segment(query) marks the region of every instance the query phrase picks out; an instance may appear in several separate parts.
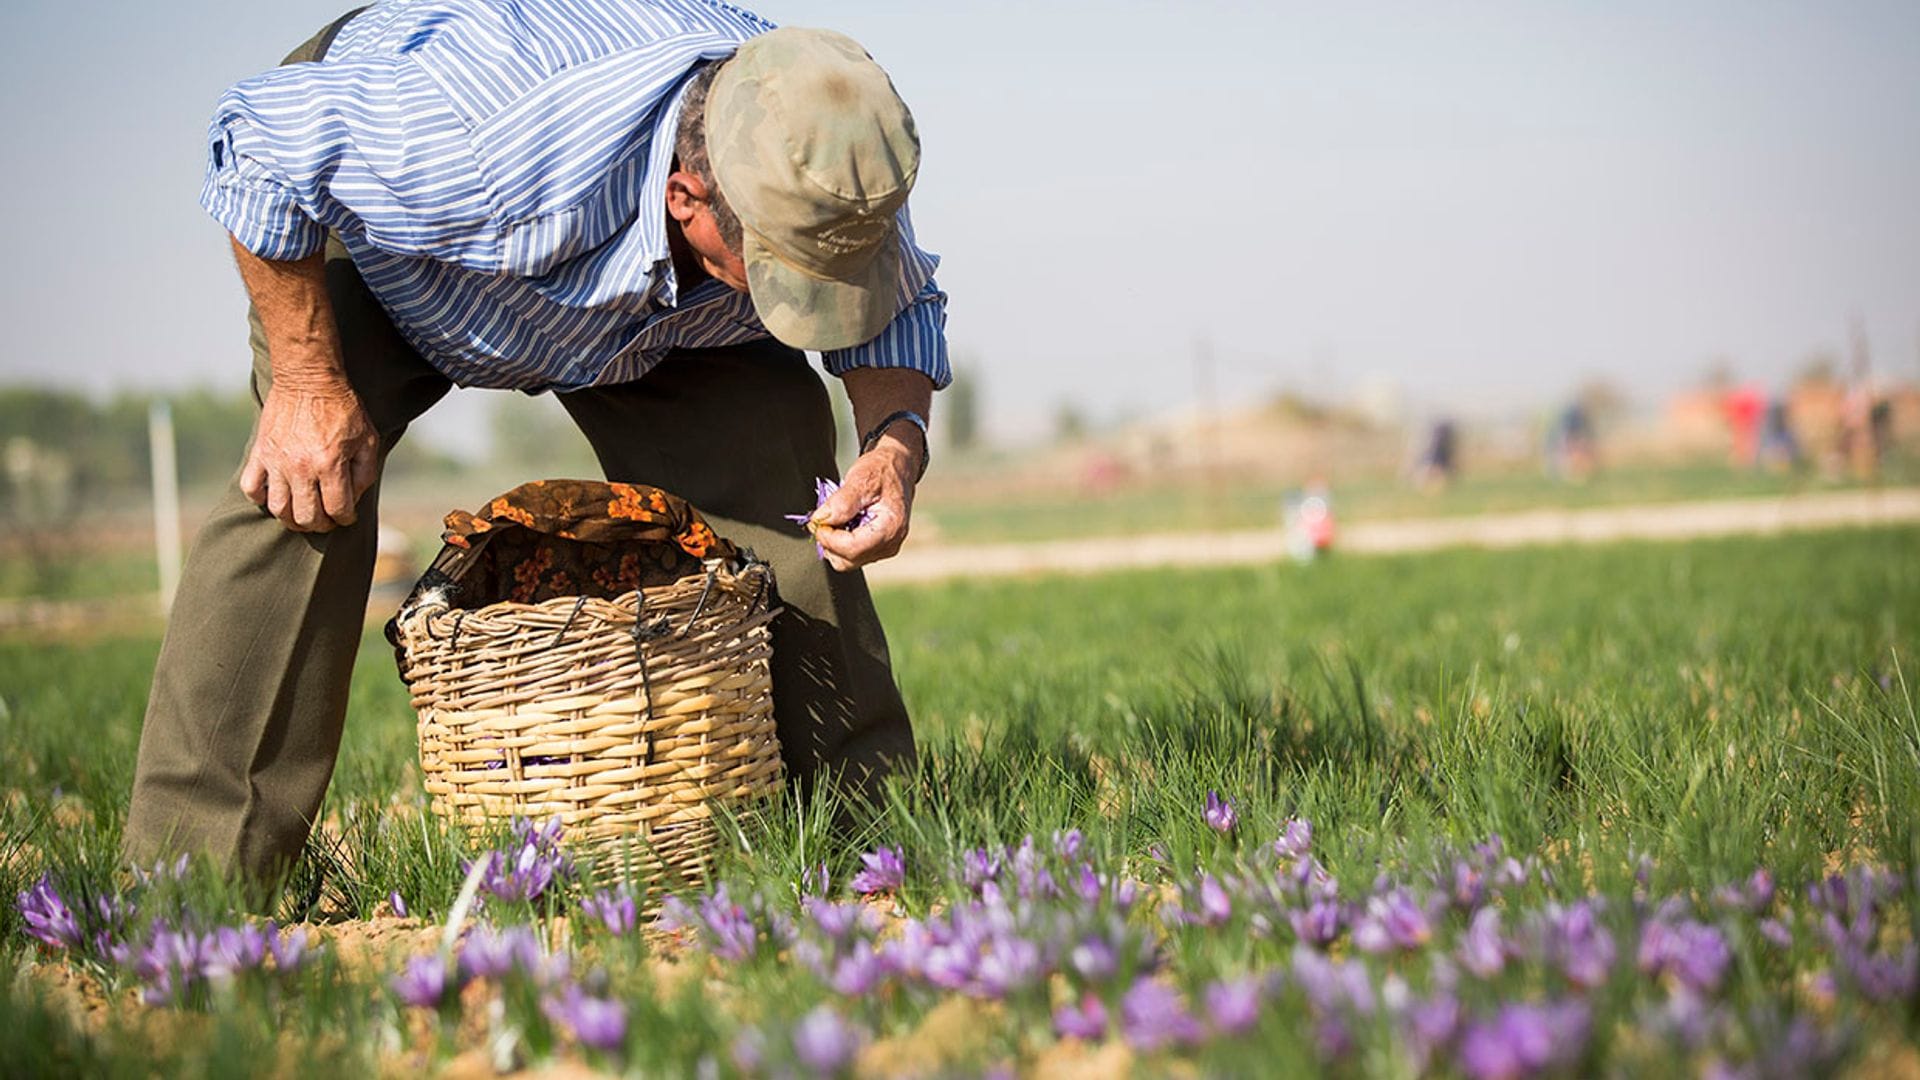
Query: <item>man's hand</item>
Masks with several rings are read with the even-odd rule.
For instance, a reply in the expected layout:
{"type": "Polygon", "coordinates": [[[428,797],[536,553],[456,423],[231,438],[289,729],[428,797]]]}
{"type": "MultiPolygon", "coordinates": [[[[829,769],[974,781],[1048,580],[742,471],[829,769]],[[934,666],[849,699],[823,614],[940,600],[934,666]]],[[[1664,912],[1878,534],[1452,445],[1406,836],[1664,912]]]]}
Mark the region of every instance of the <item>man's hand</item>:
{"type": "Polygon", "coordinates": [[[377,478],[379,438],[356,394],[343,382],[334,387],[312,388],[290,386],[275,382],[264,401],[252,450],[240,477],[242,491],[294,531],[325,532],[357,521],[356,503],[377,478]]]}
{"type": "Polygon", "coordinates": [[[896,555],[907,536],[920,456],[918,429],[902,423],[895,426],[911,435],[888,434],[852,464],[837,491],[812,516],[815,538],[832,569],[846,571],[896,555]],[[839,526],[860,517],[864,510],[867,519],[852,529],[839,526]]]}
{"type": "Polygon", "coordinates": [[[257,311],[267,341],[272,379],[257,422],[253,447],[239,479],[243,492],[294,531],[323,532],[357,521],[356,503],[378,478],[379,436],[345,374],[337,328],[326,286],[324,253],[286,261],[260,259],[235,240],[233,246],[237,264],[257,311]]]}
{"type": "MultiPolygon", "coordinates": [[[[812,515],[815,537],[832,569],[846,571],[896,555],[908,534],[911,509],[925,444],[919,427],[901,420],[891,425],[849,468],[838,491],[812,515]],[[868,520],[854,528],[840,528],[858,517],[867,510],[868,520]]],[[[882,419],[900,410],[912,410],[924,417],[930,414],[933,386],[928,376],[910,369],[856,368],[846,373],[842,380],[854,413],[857,437],[863,437],[882,419]]]]}

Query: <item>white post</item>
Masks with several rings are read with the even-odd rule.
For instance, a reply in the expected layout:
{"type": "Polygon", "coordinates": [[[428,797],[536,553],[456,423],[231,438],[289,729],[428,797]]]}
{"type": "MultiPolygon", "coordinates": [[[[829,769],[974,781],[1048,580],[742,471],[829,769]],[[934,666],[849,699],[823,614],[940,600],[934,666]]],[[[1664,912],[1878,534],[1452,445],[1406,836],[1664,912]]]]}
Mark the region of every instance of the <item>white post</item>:
{"type": "Polygon", "coordinates": [[[149,417],[150,455],[152,475],[155,538],[159,582],[159,603],[163,615],[169,611],[179,579],[181,560],[181,540],[179,531],[180,505],[177,473],[175,436],[170,406],[164,399],[157,398],[150,404],[149,417]]]}

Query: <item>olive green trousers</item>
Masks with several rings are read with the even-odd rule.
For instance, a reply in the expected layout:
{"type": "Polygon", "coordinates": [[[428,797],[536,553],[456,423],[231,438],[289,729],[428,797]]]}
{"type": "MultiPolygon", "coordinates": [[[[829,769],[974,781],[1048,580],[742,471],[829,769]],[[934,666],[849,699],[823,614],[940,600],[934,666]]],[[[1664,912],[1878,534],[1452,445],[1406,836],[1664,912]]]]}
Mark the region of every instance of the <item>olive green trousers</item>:
{"type": "MultiPolygon", "coordinates": [[[[248,879],[272,880],[300,853],[320,810],[343,734],[350,678],[360,643],[376,551],[379,485],[363,495],[355,525],[313,535],[290,531],[238,490],[237,475],[189,554],[152,682],[123,847],[124,857],[141,866],[180,851],[203,854],[248,879]]],[[[677,352],[635,383],[563,394],[560,399],[592,445],[608,479],[653,484],[691,500],[717,532],[772,564],[783,612],[773,624],[773,692],[778,730],[790,776],[804,783],[827,767],[854,793],[865,792],[889,768],[910,762],[914,751],[908,717],[892,676],[886,642],[862,574],[834,572],[818,559],[811,538],[781,516],[812,508],[815,476],[836,476],[834,419],[825,388],[801,353],[769,340],[738,347],[677,352]]],[[[329,245],[325,278],[340,330],[347,375],[381,436],[383,462],[408,425],[446,393],[451,384],[405,344],[336,241],[329,245]]],[[[253,317],[253,395],[263,400],[272,374],[258,316],[253,317]]]]}

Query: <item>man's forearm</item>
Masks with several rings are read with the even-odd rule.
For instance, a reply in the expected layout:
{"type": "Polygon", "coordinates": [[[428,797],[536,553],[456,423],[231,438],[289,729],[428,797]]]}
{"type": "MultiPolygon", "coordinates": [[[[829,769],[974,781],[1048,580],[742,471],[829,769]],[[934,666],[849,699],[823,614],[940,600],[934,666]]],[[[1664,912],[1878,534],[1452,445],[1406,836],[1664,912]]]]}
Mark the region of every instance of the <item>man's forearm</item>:
{"type": "Polygon", "coordinates": [[[324,392],[343,390],[348,386],[342,362],[337,327],[325,283],[325,253],[317,253],[298,260],[284,261],[261,259],[235,240],[232,244],[239,271],[265,331],[275,386],[301,391],[324,392]]]}
{"type": "Polygon", "coordinates": [[[252,447],[239,479],[241,491],[292,529],[302,531],[324,531],[356,522],[358,501],[378,477],[379,439],[346,374],[334,315],[326,289],[324,254],[278,262],[259,258],[235,241],[236,260],[265,332],[273,383],[264,395],[252,447]]]}
{"type": "MultiPolygon", "coordinates": [[[[931,421],[933,383],[926,374],[913,369],[861,367],[846,372],[842,380],[853,410],[857,438],[863,438],[886,417],[901,410],[910,410],[931,421]]],[[[904,421],[893,425],[882,436],[881,443],[896,442],[909,453],[916,466],[925,447],[925,436],[913,425],[904,421]]]]}

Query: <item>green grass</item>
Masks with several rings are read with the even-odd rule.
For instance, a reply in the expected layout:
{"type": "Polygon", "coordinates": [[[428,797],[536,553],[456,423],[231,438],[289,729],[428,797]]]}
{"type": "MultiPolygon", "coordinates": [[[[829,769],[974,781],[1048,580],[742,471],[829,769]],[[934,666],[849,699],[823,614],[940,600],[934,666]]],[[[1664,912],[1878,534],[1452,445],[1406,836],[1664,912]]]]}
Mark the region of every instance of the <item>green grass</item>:
{"type": "MultiPolygon", "coordinates": [[[[1198,821],[1202,794],[1216,788],[1239,800],[1245,836],[1270,837],[1290,815],[1314,821],[1317,854],[1343,881],[1363,886],[1382,865],[1415,863],[1497,832],[1513,851],[1540,853],[1564,887],[1626,895],[1634,858],[1651,856],[1660,892],[1701,892],[1768,865],[1787,891],[1844,862],[1913,866],[1920,791],[1920,728],[1912,686],[1920,672],[1920,530],[1897,528],[1678,544],[1448,553],[1221,571],[1160,572],[1028,582],[960,583],[879,594],[901,684],[917,719],[923,765],[894,789],[888,808],[850,835],[829,830],[825,805],[777,816],[722,861],[734,889],[789,896],[799,872],[824,858],[842,882],[869,845],[900,844],[912,873],[900,901],[907,912],[936,911],[956,896],[942,873],[967,847],[1078,826],[1103,866],[1140,868],[1156,847],[1177,867],[1227,867],[1234,859],[1198,821]]],[[[9,897],[49,865],[73,881],[109,881],[155,640],[126,638],[75,643],[1,642],[0,883],[9,897]]],[[[408,1027],[368,973],[320,968],[278,1002],[247,996],[161,1034],[125,1019],[89,1038],[20,977],[0,984],[0,1023],[25,1036],[38,1061],[89,1071],[249,1072],[277,1026],[302,1048],[294,1071],[328,1072],[392,1060],[408,1027]]],[[[385,645],[370,634],[354,684],[352,714],[328,809],[341,831],[326,901],[334,918],[368,916],[396,888],[426,917],[443,916],[453,899],[463,841],[392,807],[419,802],[411,715],[385,645]]],[[[736,1022],[797,1016],[822,990],[770,959],[722,972],[714,985],[662,982],[645,945],[585,938],[585,948],[633,1004],[648,1035],[629,1065],[670,1074],[725,1056],[736,1022]]],[[[1228,941],[1175,934],[1169,948],[1183,979],[1244,970],[1285,949],[1244,936],[1228,941]]],[[[971,1069],[1008,1057],[1028,1061],[1046,1026],[1043,1004],[984,1025],[971,1069]]],[[[1311,1055],[1301,1035],[1268,1023],[1251,1045],[1207,1051],[1206,1068],[1230,1073],[1311,1055]]],[[[1781,977],[1742,944],[1734,1001],[1770,1002],[1781,977]]],[[[934,1003],[895,997],[865,1015],[881,1036],[913,1030],[934,1003]]],[[[33,962],[12,908],[0,913],[0,955],[20,971],[33,962]]],[[[180,902],[211,911],[233,898],[203,872],[180,902]]],[[[1913,1017],[1865,1012],[1851,1021],[1863,1030],[1915,1031],[1913,1017]]],[[[1379,1059],[1361,1072],[1397,1071],[1379,1059]]]]}

